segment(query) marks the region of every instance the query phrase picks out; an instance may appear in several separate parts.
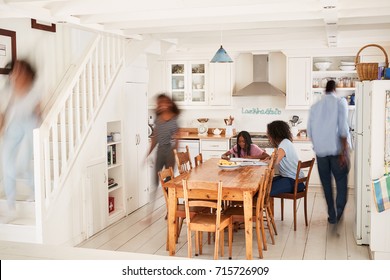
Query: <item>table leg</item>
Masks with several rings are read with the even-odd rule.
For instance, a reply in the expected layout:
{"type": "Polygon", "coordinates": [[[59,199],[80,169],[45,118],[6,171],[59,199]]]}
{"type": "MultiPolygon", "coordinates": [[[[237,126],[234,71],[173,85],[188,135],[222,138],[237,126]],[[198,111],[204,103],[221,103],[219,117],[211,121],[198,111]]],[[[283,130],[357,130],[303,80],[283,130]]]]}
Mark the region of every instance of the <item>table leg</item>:
{"type": "Polygon", "coordinates": [[[169,254],[170,256],[174,256],[176,251],[176,243],[177,229],[176,218],[177,203],[176,192],[175,188],[168,188],[168,229],[169,237],[168,235],[169,244],[168,249],[169,247],[169,254]]]}
{"type": "Polygon", "coordinates": [[[252,216],[253,214],[252,208],[253,200],[252,193],[246,190],[243,194],[244,211],[245,229],[245,233],[246,253],[246,258],[249,260],[253,258],[252,249],[253,226],[252,216]]]}

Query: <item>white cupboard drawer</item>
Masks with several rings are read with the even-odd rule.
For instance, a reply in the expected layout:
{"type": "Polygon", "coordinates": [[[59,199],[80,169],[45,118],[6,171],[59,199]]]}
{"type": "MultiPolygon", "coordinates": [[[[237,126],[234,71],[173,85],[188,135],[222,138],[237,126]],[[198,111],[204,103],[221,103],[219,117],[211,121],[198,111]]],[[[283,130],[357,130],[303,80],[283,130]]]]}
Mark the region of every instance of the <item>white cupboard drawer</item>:
{"type": "Polygon", "coordinates": [[[225,150],[221,151],[216,151],[218,150],[214,151],[204,150],[202,152],[202,156],[204,161],[209,159],[212,158],[221,158],[222,154],[224,154],[226,151],[225,150]]]}
{"type": "Polygon", "coordinates": [[[229,150],[229,144],[228,140],[221,141],[209,140],[201,140],[201,146],[202,154],[204,150],[211,150],[215,151],[216,150],[223,151],[225,152],[229,150]]]}
{"type": "Polygon", "coordinates": [[[316,158],[315,153],[312,147],[312,144],[304,143],[294,143],[294,146],[298,155],[299,160],[304,161],[311,160],[309,159],[316,158]]]}

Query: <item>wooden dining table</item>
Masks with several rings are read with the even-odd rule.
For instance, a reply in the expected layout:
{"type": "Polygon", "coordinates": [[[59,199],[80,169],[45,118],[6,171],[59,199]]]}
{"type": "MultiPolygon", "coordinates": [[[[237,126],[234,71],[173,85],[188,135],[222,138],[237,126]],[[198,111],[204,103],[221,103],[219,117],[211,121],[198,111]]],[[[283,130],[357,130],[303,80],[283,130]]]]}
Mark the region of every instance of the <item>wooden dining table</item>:
{"type": "MultiPolygon", "coordinates": [[[[182,180],[216,182],[221,181],[223,186],[223,200],[234,201],[242,201],[244,209],[245,236],[246,252],[246,259],[253,259],[252,248],[253,227],[252,222],[252,213],[253,197],[258,190],[261,176],[265,171],[268,166],[240,166],[239,168],[232,170],[221,169],[218,165],[220,159],[216,158],[211,158],[200,165],[174,178],[166,183],[168,190],[168,209],[169,255],[173,256],[176,252],[176,246],[177,226],[175,218],[178,198],[183,198],[183,187],[182,180]]],[[[199,196],[204,198],[206,194],[209,199],[217,199],[207,194],[200,193],[199,196]]]]}

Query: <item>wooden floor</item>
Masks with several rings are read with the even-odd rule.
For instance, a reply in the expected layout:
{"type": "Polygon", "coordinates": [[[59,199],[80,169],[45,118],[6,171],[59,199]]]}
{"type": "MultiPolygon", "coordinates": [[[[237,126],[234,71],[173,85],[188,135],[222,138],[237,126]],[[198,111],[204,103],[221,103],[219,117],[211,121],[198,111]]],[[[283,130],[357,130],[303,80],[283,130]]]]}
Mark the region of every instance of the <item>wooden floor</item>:
{"type": "MultiPolygon", "coordinates": [[[[305,226],[304,222],[303,205],[299,205],[298,213],[297,232],[293,231],[292,214],[292,205],[289,200],[285,202],[285,221],[280,220],[280,201],[275,199],[275,216],[278,233],[273,246],[268,238],[268,250],[264,252],[264,259],[275,260],[369,260],[369,246],[357,246],[354,238],[353,229],[355,212],[353,195],[349,195],[347,206],[342,221],[336,226],[328,224],[325,202],[322,189],[313,189],[308,196],[308,204],[309,226],[305,226]]],[[[166,222],[165,218],[166,211],[164,198],[158,193],[155,200],[126,217],[120,221],[83,242],[78,247],[139,253],[167,256],[166,245],[166,222]]],[[[234,231],[233,254],[233,259],[241,260],[245,259],[245,253],[244,230],[234,231]]],[[[187,240],[186,229],[184,224],[177,246],[177,257],[187,257],[187,240]]],[[[213,259],[213,245],[208,245],[204,239],[203,254],[194,258],[213,259]]],[[[253,251],[253,257],[258,259],[256,236],[254,230],[253,251]]],[[[225,256],[219,259],[227,259],[227,247],[226,245],[225,256]]]]}

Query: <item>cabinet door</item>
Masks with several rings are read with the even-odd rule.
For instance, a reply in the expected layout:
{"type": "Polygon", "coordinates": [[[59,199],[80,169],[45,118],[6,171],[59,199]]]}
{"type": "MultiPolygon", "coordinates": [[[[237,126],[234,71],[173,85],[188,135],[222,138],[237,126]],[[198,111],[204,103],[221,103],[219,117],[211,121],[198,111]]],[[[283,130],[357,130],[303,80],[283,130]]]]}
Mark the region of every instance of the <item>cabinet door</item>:
{"type": "Polygon", "coordinates": [[[126,83],[124,94],[124,104],[125,108],[124,113],[124,128],[125,138],[122,142],[125,150],[124,160],[125,166],[124,165],[126,180],[126,193],[127,213],[130,213],[148,202],[149,188],[147,175],[147,169],[144,165],[147,151],[148,151],[148,130],[147,94],[147,84],[126,83]]]}
{"type": "Polygon", "coordinates": [[[105,228],[108,224],[108,207],[107,184],[107,178],[105,157],[98,162],[90,164],[87,168],[86,177],[86,226],[87,238],[91,236],[101,230],[105,228]]]}
{"type": "Polygon", "coordinates": [[[309,109],[311,102],[310,98],[311,96],[311,57],[288,57],[287,83],[286,109],[309,109]]]}
{"type": "Polygon", "coordinates": [[[189,71],[188,75],[189,77],[189,83],[191,86],[189,90],[188,96],[189,100],[188,101],[189,105],[205,105],[207,102],[207,75],[206,77],[207,69],[206,70],[207,64],[201,61],[199,62],[189,62],[190,67],[188,67],[189,71]]]}
{"type": "MultiPolygon", "coordinates": [[[[302,161],[312,160],[310,159],[315,158],[316,158],[315,153],[312,147],[312,143],[301,143],[297,142],[299,143],[294,143],[294,146],[298,155],[298,159],[302,161]]],[[[316,160],[312,170],[312,171],[309,183],[309,185],[321,185],[321,182],[319,177],[317,164],[316,160]]]]}
{"type": "Polygon", "coordinates": [[[232,63],[210,63],[210,79],[209,102],[210,105],[231,105],[233,84],[232,81],[232,63]]]}
{"type": "Polygon", "coordinates": [[[187,69],[187,62],[172,62],[168,64],[169,84],[170,91],[172,94],[172,99],[178,104],[182,105],[188,103],[188,87],[189,89],[187,74],[188,70],[187,69]]]}

